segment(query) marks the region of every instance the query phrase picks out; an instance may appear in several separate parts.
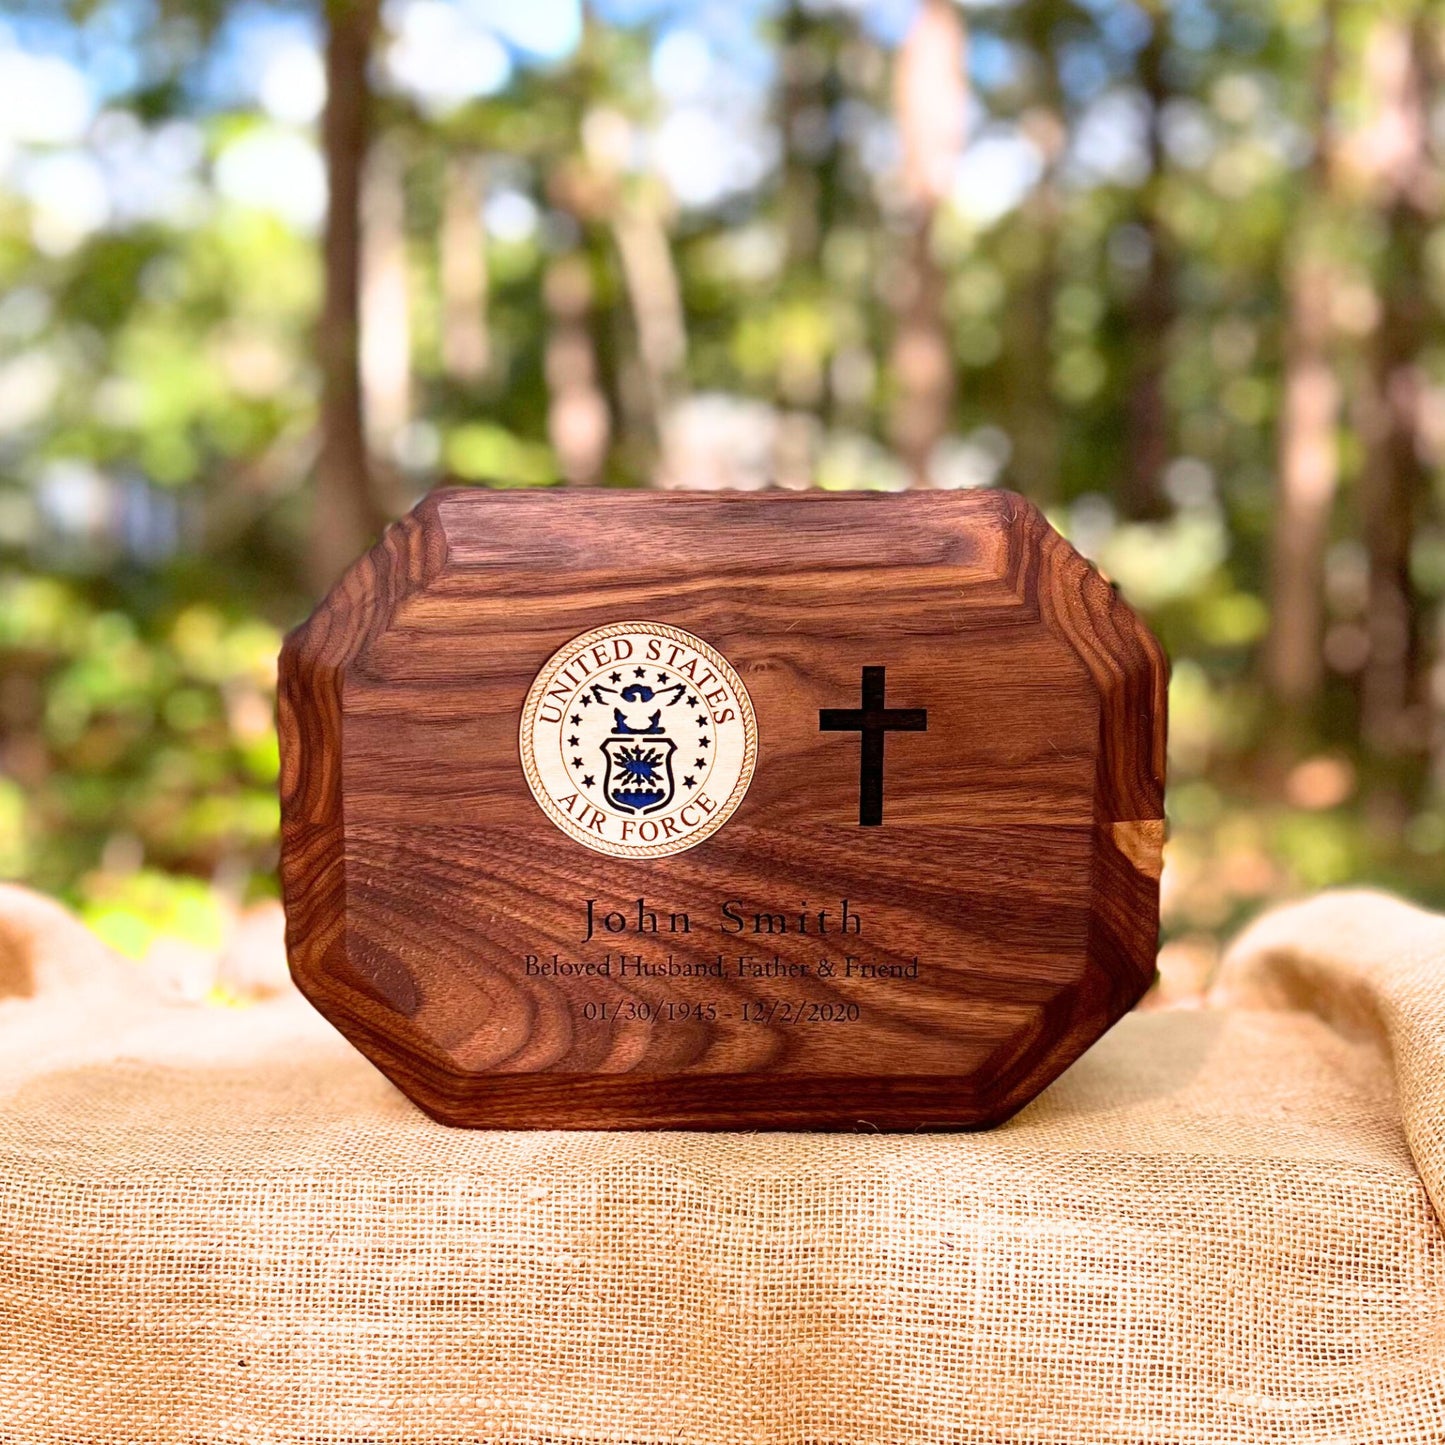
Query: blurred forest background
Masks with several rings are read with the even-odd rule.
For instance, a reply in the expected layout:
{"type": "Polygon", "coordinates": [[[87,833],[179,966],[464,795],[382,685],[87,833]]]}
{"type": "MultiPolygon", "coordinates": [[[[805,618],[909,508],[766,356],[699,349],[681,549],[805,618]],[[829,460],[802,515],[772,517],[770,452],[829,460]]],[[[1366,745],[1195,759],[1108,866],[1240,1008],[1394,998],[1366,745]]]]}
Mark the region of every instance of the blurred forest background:
{"type": "Polygon", "coordinates": [[[1445,904],[1445,15],[1439,5],[1368,0],[357,0],[0,0],[0,870],[65,898],[124,951],[220,946],[275,887],[274,664],[280,638],[381,526],[433,485],[885,488],[1010,486],[1033,498],[1149,618],[1174,659],[1164,984],[1185,993],[1211,969],[1220,938],[1269,899],[1348,880],[1373,880],[1445,904]]]}

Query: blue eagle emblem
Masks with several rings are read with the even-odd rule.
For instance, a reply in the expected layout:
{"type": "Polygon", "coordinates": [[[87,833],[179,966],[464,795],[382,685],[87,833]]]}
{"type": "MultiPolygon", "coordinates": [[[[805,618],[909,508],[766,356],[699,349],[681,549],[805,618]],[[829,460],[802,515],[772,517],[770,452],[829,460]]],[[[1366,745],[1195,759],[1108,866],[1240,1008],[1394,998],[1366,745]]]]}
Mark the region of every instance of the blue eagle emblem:
{"type": "MultiPolygon", "coordinates": [[[[668,735],[662,719],[663,711],[677,703],[686,689],[680,686],[658,690],[638,682],[622,689],[620,695],[623,704],[648,704],[658,701],[659,705],[644,717],[633,716],[622,706],[613,707],[614,728],[599,744],[605,760],[603,792],[608,804],[622,812],[645,815],[666,807],[676,794],[672,759],[679,744],[668,735]]],[[[612,690],[598,688],[600,702],[600,693],[612,690]]]]}

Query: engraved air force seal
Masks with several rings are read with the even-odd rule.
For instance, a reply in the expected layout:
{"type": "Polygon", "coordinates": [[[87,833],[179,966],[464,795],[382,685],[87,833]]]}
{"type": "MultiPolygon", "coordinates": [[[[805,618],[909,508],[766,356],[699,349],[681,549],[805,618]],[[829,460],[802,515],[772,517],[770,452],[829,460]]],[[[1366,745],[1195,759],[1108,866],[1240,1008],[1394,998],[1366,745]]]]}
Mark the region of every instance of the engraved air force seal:
{"type": "Polygon", "coordinates": [[[757,729],[752,704],[740,677],[724,657],[704,641],[683,629],[648,621],[624,621],[593,629],[570,640],[549,659],[532,683],[521,714],[520,751],[526,779],[539,805],[557,827],[582,845],[614,857],[653,858],[681,852],[707,839],[734,813],[747,791],[756,761],[757,729]]]}

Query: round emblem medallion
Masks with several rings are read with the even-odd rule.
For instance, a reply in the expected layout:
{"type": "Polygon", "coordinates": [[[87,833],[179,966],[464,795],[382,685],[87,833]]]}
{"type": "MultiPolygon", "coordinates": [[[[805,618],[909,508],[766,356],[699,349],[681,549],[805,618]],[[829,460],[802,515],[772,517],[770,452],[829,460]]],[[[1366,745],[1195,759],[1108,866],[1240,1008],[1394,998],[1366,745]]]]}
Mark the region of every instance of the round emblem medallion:
{"type": "Polygon", "coordinates": [[[747,791],[756,761],[757,729],[751,701],[737,672],[713,647],[687,631],[652,621],[625,621],[593,629],[572,639],[551,657],[535,678],[522,709],[520,753],[527,782],[543,811],[564,833],[583,845],[615,857],[651,858],[682,852],[709,837],[733,814],[747,791]]]}

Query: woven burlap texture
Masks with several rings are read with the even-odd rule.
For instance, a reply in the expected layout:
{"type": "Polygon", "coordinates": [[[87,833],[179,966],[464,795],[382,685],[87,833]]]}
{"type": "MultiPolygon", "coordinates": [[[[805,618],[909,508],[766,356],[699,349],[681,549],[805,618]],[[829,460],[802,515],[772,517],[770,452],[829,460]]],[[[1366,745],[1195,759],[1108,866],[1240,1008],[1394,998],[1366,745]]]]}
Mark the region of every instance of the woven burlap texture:
{"type": "Polygon", "coordinates": [[[458,1132],[429,1123],[295,997],[238,1010],[159,1003],[60,911],[14,889],[0,894],[0,989],[34,994],[0,1003],[0,1440],[16,1445],[86,1442],[447,1442],[1037,1442],[1434,1442],[1445,1431],[1445,921],[1375,894],[1332,894],[1265,918],[1235,946],[1213,1008],[1132,1015],[1018,1118],[990,1134],[922,1137],[458,1132]]]}

